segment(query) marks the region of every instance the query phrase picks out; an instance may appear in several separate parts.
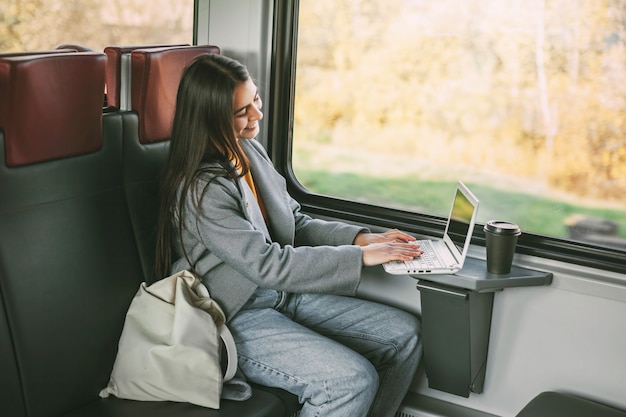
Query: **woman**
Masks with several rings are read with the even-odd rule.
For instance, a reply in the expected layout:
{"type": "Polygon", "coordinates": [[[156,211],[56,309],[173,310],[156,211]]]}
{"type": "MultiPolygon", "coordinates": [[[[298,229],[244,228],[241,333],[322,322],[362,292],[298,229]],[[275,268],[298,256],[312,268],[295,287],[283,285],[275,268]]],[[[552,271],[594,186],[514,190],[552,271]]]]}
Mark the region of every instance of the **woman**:
{"type": "Polygon", "coordinates": [[[421,353],[418,322],[414,316],[391,307],[354,298],[360,280],[363,265],[376,265],[393,260],[409,260],[421,254],[412,237],[395,229],[379,235],[357,226],[314,219],[300,212],[300,205],[287,194],[284,180],[274,169],[266,152],[257,140],[262,103],[256,86],[243,65],[222,55],[203,55],[194,60],[185,70],[179,86],[169,157],[162,182],[157,251],[157,272],[161,277],[183,269],[190,269],[200,277],[224,310],[237,345],[240,368],[248,380],[268,386],[279,387],[298,395],[303,406],[300,416],[373,417],[394,415],[414,375],[421,353]]]}

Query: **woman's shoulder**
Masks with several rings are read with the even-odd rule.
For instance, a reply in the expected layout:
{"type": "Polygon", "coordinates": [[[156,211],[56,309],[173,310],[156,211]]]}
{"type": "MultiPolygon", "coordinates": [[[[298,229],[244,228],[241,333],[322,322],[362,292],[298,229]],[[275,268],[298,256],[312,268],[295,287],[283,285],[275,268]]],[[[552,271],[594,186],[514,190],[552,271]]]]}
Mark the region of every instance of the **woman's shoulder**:
{"type": "Polygon", "coordinates": [[[225,167],[218,163],[203,163],[198,167],[196,179],[199,186],[207,186],[214,183],[221,186],[229,186],[237,182],[230,172],[225,167]]]}
{"type": "Polygon", "coordinates": [[[261,143],[256,139],[246,139],[242,141],[242,146],[245,150],[247,155],[250,156],[250,151],[255,152],[259,154],[264,158],[269,160],[269,156],[267,152],[261,143]]]}

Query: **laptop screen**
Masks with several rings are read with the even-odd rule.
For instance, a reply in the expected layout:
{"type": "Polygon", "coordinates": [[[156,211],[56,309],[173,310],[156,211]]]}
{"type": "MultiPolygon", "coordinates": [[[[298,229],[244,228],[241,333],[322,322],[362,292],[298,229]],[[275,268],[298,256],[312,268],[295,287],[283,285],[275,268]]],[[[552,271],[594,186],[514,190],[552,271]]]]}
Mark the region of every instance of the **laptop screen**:
{"type": "Polygon", "coordinates": [[[468,236],[469,228],[473,226],[473,216],[476,208],[474,203],[462,192],[461,188],[457,188],[454,200],[449,219],[449,223],[447,227],[447,233],[454,244],[458,249],[460,253],[464,253],[464,247],[468,236]]]}

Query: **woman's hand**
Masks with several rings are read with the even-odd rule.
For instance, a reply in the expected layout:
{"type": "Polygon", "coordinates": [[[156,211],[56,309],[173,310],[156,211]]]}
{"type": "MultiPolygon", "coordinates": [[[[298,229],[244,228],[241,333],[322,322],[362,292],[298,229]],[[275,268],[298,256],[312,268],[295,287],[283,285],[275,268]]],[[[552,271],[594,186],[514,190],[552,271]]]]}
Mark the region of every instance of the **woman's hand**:
{"type": "Polygon", "coordinates": [[[375,243],[402,242],[409,242],[417,240],[412,236],[407,234],[396,229],[391,229],[384,233],[360,233],[355,237],[354,242],[355,245],[364,246],[375,243]]]}
{"type": "Polygon", "coordinates": [[[409,261],[420,256],[423,252],[417,244],[398,241],[390,241],[392,242],[374,243],[362,247],[362,254],[363,264],[366,266],[372,266],[381,264],[392,261],[409,261]]]}
{"type": "Polygon", "coordinates": [[[383,233],[361,233],[355,237],[354,244],[362,246],[363,260],[363,265],[368,266],[378,265],[392,261],[409,261],[416,257],[419,257],[423,252],[415,242],[416,238],[398,230],[394,229],[383,233]]]}

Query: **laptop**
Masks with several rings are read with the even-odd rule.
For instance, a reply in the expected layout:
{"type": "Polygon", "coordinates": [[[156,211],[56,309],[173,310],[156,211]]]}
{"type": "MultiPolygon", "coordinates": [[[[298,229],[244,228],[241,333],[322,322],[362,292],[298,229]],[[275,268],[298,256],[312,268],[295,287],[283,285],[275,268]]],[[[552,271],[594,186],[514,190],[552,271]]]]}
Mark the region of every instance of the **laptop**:
{"type": "Polygon", "coordinates": [[[424,253],[419,257],[411,261],[394,261],[383,264],[385,271],[391,274],[425,275],[430,274],[453,274],[462,268],[468,252],[473,231],[478,210],[479,201],[474,194],[459,180],[444,233],[443,238],[439,239],[418,240],[414,243],[419,244],[424,253]]]}

